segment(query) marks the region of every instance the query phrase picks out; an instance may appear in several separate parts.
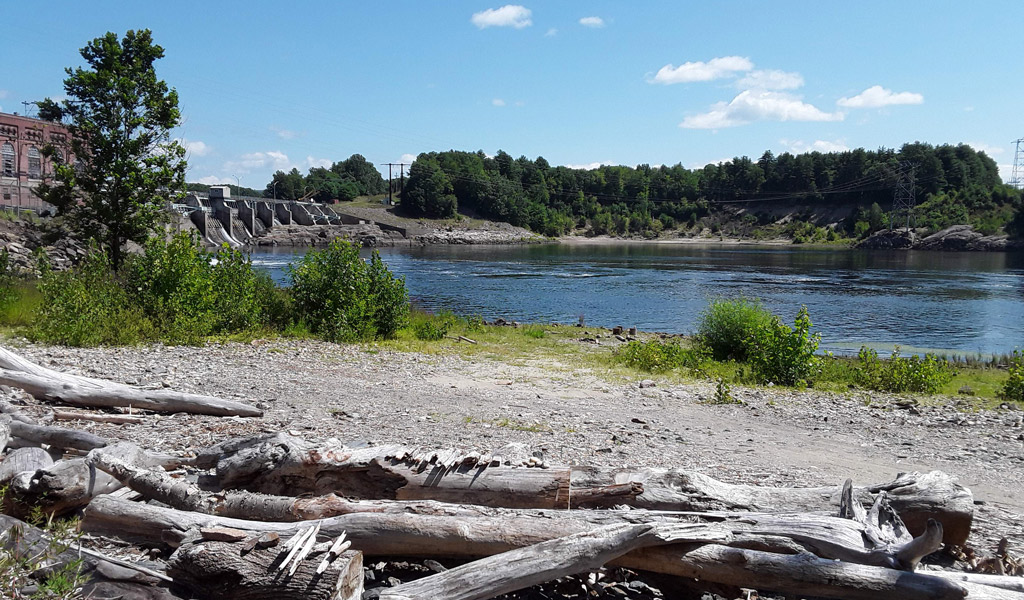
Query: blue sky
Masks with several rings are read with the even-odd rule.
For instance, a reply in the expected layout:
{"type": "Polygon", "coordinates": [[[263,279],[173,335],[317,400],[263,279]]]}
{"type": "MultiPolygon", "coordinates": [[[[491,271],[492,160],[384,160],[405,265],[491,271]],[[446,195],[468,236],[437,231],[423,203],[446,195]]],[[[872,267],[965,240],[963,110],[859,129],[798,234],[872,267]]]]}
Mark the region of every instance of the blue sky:
{"type": "Polygon", "coordinates": [[[167,56],[157,63],[158,75],[179,91],[184,122],[177,134],[190,148],[189,180],[264,188],[274,170],[323,165],[359,152],[375,163],[407,161],[420,152],[453,149],[545,157],[551,164],[682,164],[688,167],[764,152],[896,147],[905,142],[968,143],[991,154],[1008,178],[1014,139],[1024,137],[1024,85],[1016,43],[1024,16],[1024,2],[809,1],[805,2],[583,2],[568,0],[514,4],[475,1],[311,2],[217,1],[195,2],[53,2],[46,5],[3,1],[5,59],[0,66],[0,111],[22,112],[21,102],[62,95],[63,68],[82,63],[78,51],[87,41],[109,31],[150,28],[167,56]]]}

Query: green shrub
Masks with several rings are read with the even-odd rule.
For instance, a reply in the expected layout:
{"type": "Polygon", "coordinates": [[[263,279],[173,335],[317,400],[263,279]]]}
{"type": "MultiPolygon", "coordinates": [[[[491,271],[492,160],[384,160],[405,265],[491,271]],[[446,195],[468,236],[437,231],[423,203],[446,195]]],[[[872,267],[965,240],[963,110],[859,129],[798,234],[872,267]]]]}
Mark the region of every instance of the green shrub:
{"type": "Polygon", "coordinates": [[[546,336],[546,332],[542,326],[528,326],[523,329],[523,335],[530,338],[535,339],[541,339],[546,336]]]}
{"type": "Polygon", "coordinates": [[[1000,397],[1009,401],[1024,402],[1024,353],[1020,350],[1015,350],[1009,365],[1009,377],[1000,390],[1000,397]]]}
{"type": "Polygon", "coordinates": [[[630,367],[647,372],[662,372],[679,368],[683,368],[700,373],[709,358],[707,350],[699,344],[685,348],[677,342],[665,342],[658,340],[650,341],[632,341],[617,350],[615,356],[617,361],[630,367]]]}
{"type": "Polygon", "coordinates": [[[820,360],[815,354],[820,341],[820,334],[810,334],[812,323],[805,305],[800,309],[792,329],[777,317],[773,317],[767,325],[755,329],[748,342],[748,358],[753,376],[761,383],[772,383],[791,386],[808,385],[812,376],[817,372],[820,360]]]}
{"type": "Polygon", "coordinates": [[[39,288],[42,295],[42,306],[38,320],[29,334],[30,338],[48,343],[72,346],[125,345],[137,343],[151,335],[151,326],[144,313],[132,306],[128,296],[112,272],[104,254],[93,248],[83,262],[72,269],[61,272],[44,272],[39,288]]]}
{"type": "Polygon", "coordinates": [[[700,344],[708,348],[713,358],[720,360],[734,359],[741,361],[748,357],[748,343],[756,331],[768,327],[776,318],[756,300],[740,297],[735,299],[712,299],[701,315],[697,329],[696,338],[700,344]]]}
{"type": "Polygon", "coordinates": [[[198,343],[211,334],[229,334],[255,330],[274,324],[284,326],[287,316],[287,297],[273,283],[268,275],[255,270],[248,255],[224,245],[214,253],[205,250],[195,235],[179,234],[166,241],[154,238],[146,242],[144,254],[127,260],[125,271],[126,287],[134,304],[146,314],[159,330],[159,338],[180,343],[198,343]]]}
{"type": "Polygon", "coordinates": [[[857,384],[868,389],[898,393],[909,392],[935,393],[944,385],[950,382],[956,373],[952,366],[945,360],[929,353],[923,358],[917,356],[901,357],[899,347],[894,349],[890,358],[884,361],[879,359],[876,351],[862,346],[858,355],[858,364],[856,370],[857,384]]]}
{"type": "Polygon", "coordinates": [[[394,279],[375,251],[369,264],[360,259],[357,248],[347,242],[335,239],[325,250],[311,250],[295,265],[288,266],[292,282],[292,296],[297,317],[305,321],[314,333],[330,341],[351,341],[393,337],[408,318],[408,299],[404,278],[394,279]]]}

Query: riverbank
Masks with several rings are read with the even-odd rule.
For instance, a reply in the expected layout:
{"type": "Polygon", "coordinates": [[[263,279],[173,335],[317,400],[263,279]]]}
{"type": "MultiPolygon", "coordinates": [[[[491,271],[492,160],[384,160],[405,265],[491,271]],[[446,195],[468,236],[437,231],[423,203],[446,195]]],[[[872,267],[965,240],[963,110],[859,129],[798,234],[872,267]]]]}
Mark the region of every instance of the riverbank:
{"type": "MultiPolygon", "coordinates": [[[[829,393],[734,385],[731,394],[743,404],[715,404],[713,383],[637,374],[578,360],[579,353],[608,351],[565,334],[548,341],[565,352],[535,354],[505,351],[500,346],[443,340],[414,353],[394,344],[338,345],[308,340],[262,339],[247,343],[209,344],[198,347],[153,346],[77,349],[36,345],[12,339],[4,342],[29,359],[51,368],[146,387],[164,387],[246,401],[265,410],[263,418],[231,419],[180,414],[145,414],[143,423],[127,425],[75,422],[70,425],[112,438],[129,440],[173,454],[260,431],[290,431],[311,439],[338,438],[346,442],[399,443],[422,447],[456,447],[490,451],[516,443],[521,450],[542,452],[547,462],[614,466],[649,465],[693,469],[727,482],[763,485],[838,485],[848,477],[861,484],[888,481],[898,472],[943,469],[971,489],[978,503],[976,526],[969,543],[989,554],[1004,535],[1015,550],[1024,544],[1024,431],[1019,410],[980,410],[960,397],[913,398],[873,392],[829,393]]],[[[50,408],[20,392],[2,388],[4,397],[22,403],[32,416],[44,418],[50,408]]]]}

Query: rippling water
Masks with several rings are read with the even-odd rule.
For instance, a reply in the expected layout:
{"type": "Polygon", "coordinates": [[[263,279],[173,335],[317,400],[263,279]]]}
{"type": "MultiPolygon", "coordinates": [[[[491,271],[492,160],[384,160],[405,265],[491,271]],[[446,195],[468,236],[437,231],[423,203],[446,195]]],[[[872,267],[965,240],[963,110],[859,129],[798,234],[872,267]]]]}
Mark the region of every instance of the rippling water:
{"type": "MultiPolygon", "coordinates": [[[[865,343],[882,349],[898,344],[907,349],[937,349],[973,353],[1003,353],[1024,346],[1024,253],[957,253],[812,249],[789,246],[740,246],[651,244],[583,245],[552,244],[521,246],[438,246],[386,248],[380,253],[394,273],[405,276],[412,299],[428,309],[523,321],[575,323],[581,313],[589,324],[635,326],[643,330],[689,333],[709,298],[742,295],[760,298],[767,307],[791,322],[801,305],[806,305],[827,350],[854,351],[865,343]]],[[[290,250],[254,252],[253,260],[283,281],[285,265],[295,258],[290,250]]]]}

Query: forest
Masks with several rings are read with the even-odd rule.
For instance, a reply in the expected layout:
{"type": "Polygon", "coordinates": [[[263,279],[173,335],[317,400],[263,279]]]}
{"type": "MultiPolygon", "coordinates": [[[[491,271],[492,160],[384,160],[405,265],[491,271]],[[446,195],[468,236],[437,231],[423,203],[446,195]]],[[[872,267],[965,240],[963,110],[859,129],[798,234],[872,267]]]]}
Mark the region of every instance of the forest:
{"type": "Polygon", "coordinates": [[[767,150],[757,161],[743,157],[693,170],[681,166],[604,166],[591,170],[553,167],[544,159],[514,158],[502,150],[492,157],[483,152],[445,151],[419,154],[409,172],[400,208],[411,217],[448,218],[461,214],[506,222],[554,237],[577,229],[592,234],[656,236],[669,228],[708,228],[714,233],[746,236],[757,232],[786,235],[797,241],[828,241],[842,237],[864,237],[886,225],[900,166],[913,169],[916,186],[916,225],[932,231],[964,222],[985,233],[996,233],[1005,228],[1018,235],[1024,228],[1020,192],[1002,182],[995,161],[967,145],[934,145],[910,142],[899,149],[855,150],[834,153],[774,154],[767,150]]]}

